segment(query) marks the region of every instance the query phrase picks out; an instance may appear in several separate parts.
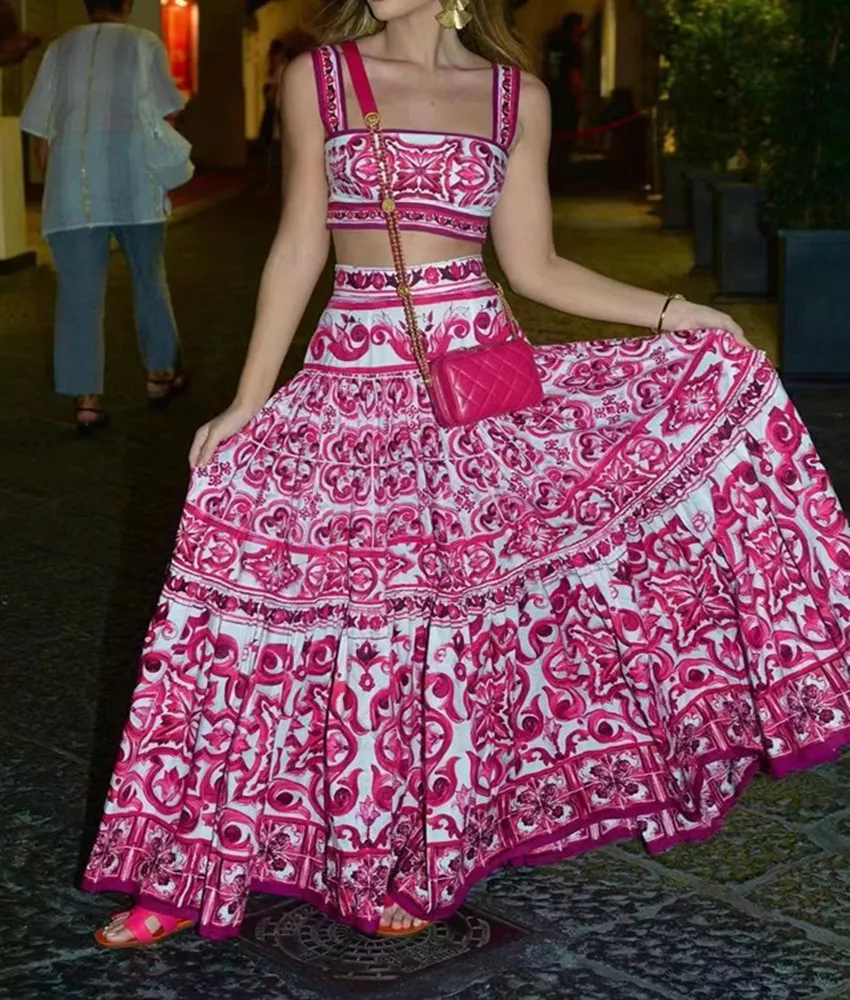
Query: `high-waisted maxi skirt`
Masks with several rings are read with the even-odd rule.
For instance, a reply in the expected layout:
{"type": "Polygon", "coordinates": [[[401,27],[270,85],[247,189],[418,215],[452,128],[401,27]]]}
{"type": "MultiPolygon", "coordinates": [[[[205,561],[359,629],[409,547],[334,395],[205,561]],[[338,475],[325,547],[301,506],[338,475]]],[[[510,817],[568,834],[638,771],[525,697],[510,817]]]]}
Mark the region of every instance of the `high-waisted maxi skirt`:
{"type": "MultiPolygon", "coordinates": [[[[759,768],[777,776],[828,760],[850,739],[850,538],[846,521],[808,435],[765,356],[717,330],[551,346],[536,351],[546,399],[534,409],[451,430],[438,427],[413,359],[391,270],[337,268],[334,296],[311,342],[305,367],[193,478],[161,600],[148,632],[138,682],[85,888],[130,891],[154,909],[197,919],[202,934],[222,938],[238,932],[251,890],[302,897],[343,922],[373,931],[388,898],[422,918],[449,916],[475,882],[501,865],[549,863],[622,838],[640,837],[651,852],[708,836],[759,768]]],[[[479,257],[414,269],[414,296],[430,354],[504,339],[509,325],[479,257]]]]}

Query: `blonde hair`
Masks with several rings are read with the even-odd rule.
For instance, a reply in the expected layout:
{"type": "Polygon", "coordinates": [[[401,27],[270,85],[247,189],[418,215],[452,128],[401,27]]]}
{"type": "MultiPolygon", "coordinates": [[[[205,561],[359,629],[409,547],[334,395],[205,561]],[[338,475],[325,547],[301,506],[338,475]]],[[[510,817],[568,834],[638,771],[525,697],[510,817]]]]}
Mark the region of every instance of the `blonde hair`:
{"type": "MultiPolygon", "coordinates": [[[[527,71],[532,72],[532,61],[524,46],[508,25],[505,13],[505,0],[473,0],[467,9],[472,15],[472,22],[458,33],[466,48],[493,63],[517,66],[527,71]]],[[[319,0],[310,21],[311,32],[321,44],[333,44],[374,34],[382,30],[381,22],[373,18],[366,0],[319,0]]]]}

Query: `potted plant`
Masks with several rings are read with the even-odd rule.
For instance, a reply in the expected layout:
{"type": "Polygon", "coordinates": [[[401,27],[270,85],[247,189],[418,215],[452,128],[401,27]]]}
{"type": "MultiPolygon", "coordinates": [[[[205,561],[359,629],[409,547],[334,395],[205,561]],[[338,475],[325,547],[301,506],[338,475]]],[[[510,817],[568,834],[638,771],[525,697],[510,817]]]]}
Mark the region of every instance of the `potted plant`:
{"type": "Polygon", "coordinates": [[[800,379],[850,377],[850,4],[845,0],[788,0],[791,12],[793,42],[787,51],[770,122],[765,174],[771,218],[780,236],[781,369],[786,377],[800,379]]]}
{"type": "Polygon", "coordinates": [[[676,145],[675,122],[669,102],[670,56],[680,26],[694,0],[638,0],[651,27],[651,45],[659,67],[659,98],[655,121],[655,134],[653,139],[660,162],[662,199],[661,212],[664,232],[683,232],[691,226],[687,171],[693,165],[676,145]]]}
{"type": "Polygon", "coordinates": [[[714,245],[714,270],[717,286],[713,299],[717,305],[743,301],[767,301],[775,296],[776,265],[775,242],[771,237],[765,217],[766,192],[760,184],[754,182],[722,180],[713,184],[715,234],[714,245]]]}
{"type": "Polygon", "coordinates": [[[774,76],[786,31],[785,0],[691,0],[685,17],[679,22],[670,51],[670,102],[680,148],[694,166],[690,171],[695,261],[694,273],[709,273],[715,269],[715,184],[742,181],[745,167],[757,171],[763,140],[763,125],[771,91],[767,83],[774,76]]]}
{"type": "Polygon", "coordinates": [[[742,179],[717,180],[712,184],[714,225],[714,271],[717,281],[716,302],[725,304],[733,301],[770,299],[775,295],[776,258],[775,245],[765,217],[766,192],[761,182],[762,163],[768,135],[768,128],[791,41],[789,10],[787,2],[759,3],[755,16],[742,9],[732,13],[745,16],[735,32],[737,50],[732,65],[733,89],[737,97],[737,114],[744,170],[742,179]]]}
{"type": "Polygon", "coordinates": [[[675,172],[680,185],[689,229],[693,230],[695,260],[694,273],[709,272],[713,231],[709,184],[737,151],[737,138],[724,111],[726,81],[722,69],[725,59],[717,58],[718,42],[718,18],[709,16],[716,12],[703,0],[690,0],[675,5],[669,14],[670,25],[667,30],[667,114],[675,139],[677,158],[667,168],[675,172]],[[722,71],[714,74],[715,65],[722,71]]]}

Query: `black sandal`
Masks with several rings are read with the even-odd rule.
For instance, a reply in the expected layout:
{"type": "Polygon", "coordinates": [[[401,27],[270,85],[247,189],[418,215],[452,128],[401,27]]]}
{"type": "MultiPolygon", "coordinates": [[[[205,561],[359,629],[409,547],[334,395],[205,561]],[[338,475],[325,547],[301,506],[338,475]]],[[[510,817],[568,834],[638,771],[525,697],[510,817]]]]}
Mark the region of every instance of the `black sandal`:
{"type": "Polygon", "coordinates": [[[101,408],[97,406],[83,405],[82,400],[87,397],[78,397],[75,401],[75,425],[78,434],[82,436],[92,435],[107,426],[109,422],[108,414],[101,408]],[[80,414],[94,414],[94,419],[84,420],[80,419],[80,414]]]}
{"type": "Polygon", "coordinates": [[[171,374],[156,372],[149,373],[147,379],[148,401],[151,408],[161,409],[166,407],[174,397],[182,394],[187,391],[189,384],[188,376],[183,371],[178,369],[171,374]],[[159,391],[151,392],[151,387],[156,387],[159,391]]]}

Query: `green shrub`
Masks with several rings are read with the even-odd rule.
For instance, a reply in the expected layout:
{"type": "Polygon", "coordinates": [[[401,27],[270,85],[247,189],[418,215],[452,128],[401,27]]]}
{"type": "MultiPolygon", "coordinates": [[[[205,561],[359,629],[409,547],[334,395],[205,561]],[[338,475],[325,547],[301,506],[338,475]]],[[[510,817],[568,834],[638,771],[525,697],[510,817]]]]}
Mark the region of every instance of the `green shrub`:
{"type": "Polygon", "coordinates": [[[765,180],[769,191],[772,220],[780,228],[850,228],[850,0],[790,0],[792,42],[784,56],[773,100],[773,109],[768,128],[769,149],[766,158],[765,180]]]}
{"type": "Polygon", "coordinates": [[[730,158],[742,153],[751,172],[756,174],[766,139],[766,128],[776,89],[776,78],[789,45],[788,0],[675,0],[668,13],[669,109],[680,153],[695,165],[723,168],[730,158]]]}

